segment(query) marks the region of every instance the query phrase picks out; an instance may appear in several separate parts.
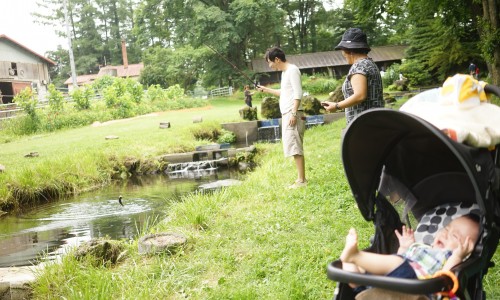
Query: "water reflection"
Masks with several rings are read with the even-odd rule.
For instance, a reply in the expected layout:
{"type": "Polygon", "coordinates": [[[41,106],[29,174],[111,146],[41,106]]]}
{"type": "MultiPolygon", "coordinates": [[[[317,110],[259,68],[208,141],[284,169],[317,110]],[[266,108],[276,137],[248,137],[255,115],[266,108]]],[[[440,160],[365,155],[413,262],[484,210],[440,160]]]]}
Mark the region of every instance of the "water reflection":
{"type": "Polygon", "coordinates": [[[168,204],[179,199],[182,195],[196,190],[199,185],[223,179],[239,176],[228,171],[208,172],[202,177],[196,177],[196,181],[183,178],[179,179],[174,179],[164,176],[139,177],[98,191],[84,194],[38,207],[32,211],[17,215],[9,215],[0,219],[0,267],[21,266],[35,264],[45,259],[53,259],[68,250],[69,247],[78,245],[93,238],[104,237],[109,237],[113,239],[133,239],[148,221],[157,216],[162,217],[167,213],[168,204]],[[118,195],[123,195],[123,207],[118,203],[118,195]]]}

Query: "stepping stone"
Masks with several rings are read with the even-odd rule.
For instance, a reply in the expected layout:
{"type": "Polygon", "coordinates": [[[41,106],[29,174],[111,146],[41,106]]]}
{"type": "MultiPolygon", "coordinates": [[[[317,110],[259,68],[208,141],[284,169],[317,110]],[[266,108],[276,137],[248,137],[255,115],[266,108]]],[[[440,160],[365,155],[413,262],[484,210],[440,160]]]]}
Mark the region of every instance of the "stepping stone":
{"type": "Polygon", "coordinates": [[[175,233],[158,233],[154,234],[151,234],[141,237],[138,242],[138,250],[139,254],[150,254],[161,253],[165,252],[171,254],[175,253],[182,246],[187,243],[187,238],[181,234],[175,233]]]}
{"type": "Polygon", "coordinates": [[[201,123],[203,120],[201,116],[197,116],[193,117],[193,123],[201,123]]]}
{"type": "Polygon", "coordinates": [[[159,128],[161,129],[170,128],[170,122],[160,122],[159,128]]]}
{"type": "Polygon", "coordinates": [[[107,140],[118,139],[119,137],[115,135],[109,135],[104,138],[107,140]]]}
{"type": "Polygon", "coordinates": [[[31,152],[23,156],[26,157],[38,157],[39,155],[39,153],[37,152],[31,152]]]}

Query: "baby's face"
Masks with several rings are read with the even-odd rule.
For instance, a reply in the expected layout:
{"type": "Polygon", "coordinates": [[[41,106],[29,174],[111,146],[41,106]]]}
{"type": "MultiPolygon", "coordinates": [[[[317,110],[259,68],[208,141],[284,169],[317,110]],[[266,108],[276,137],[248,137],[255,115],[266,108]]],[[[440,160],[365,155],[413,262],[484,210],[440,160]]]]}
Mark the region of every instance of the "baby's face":
{"type": "Polygon", "coordinates": [[[465,217],[460,217],[455,219],[451,222],[444,228],[438,231],[433,242],[432,247],[437,248],[452,250],[457,248],[459,244],[463,244],[467,236],[468,236],[474,244],[477,239],[479,232],[479,225],[475,222],[465,217]]]}

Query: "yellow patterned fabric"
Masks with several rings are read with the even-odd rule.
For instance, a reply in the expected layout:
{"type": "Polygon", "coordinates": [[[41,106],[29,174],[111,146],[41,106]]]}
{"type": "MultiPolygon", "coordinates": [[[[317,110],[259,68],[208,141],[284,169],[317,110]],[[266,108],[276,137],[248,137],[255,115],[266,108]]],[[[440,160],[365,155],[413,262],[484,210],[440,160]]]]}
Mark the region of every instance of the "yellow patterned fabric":
{"type": "Polygon", "coordinates": [[[485,82],[476,80],[472,76],[463,74],[457,74],[452,77],[447,78],[441,89],[440,98],[441,104],[452,104],[456,105],[460,108],[468,108],[479,105],[481,102],[485,102],[489,99],[484,91],[485,82]]]}

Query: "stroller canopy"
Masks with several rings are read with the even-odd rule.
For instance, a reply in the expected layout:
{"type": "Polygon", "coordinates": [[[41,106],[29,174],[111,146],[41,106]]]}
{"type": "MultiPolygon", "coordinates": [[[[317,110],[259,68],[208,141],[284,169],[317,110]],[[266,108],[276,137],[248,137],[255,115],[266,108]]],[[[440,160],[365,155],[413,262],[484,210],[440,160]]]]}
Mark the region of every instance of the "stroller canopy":
{"type": "Polygon", "coordinates": [[[470,147],[453,141],[437,128],[421,118],[404,112],[387,109],[372,109],[358,116],[348,127],[342,143],[342,157],[346,175],[352,191],[361,213],[366,220],[374,220],[375,200],[383,173],[396,178],[407,188],[418,201],[412,208],[413,214],[418,218],[429,209],[437,205],[452,202],[477,203],[488,220],[486,197],[490,181],[495,177],[494,164],[490,153],[487,149],[470,147]]]}

